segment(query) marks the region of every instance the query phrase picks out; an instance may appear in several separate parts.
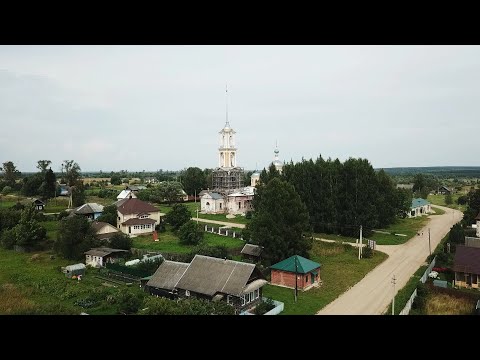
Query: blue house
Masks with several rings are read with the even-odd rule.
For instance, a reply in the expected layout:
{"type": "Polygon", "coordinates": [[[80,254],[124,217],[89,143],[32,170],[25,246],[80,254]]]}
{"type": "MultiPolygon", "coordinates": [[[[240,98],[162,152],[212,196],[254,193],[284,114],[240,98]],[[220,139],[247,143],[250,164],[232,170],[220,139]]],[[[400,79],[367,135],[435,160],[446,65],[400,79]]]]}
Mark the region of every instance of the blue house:
{"type": "Polygon", "coordinates": [[[425,215],[427,215],[432,212],[431,211],[431,204],[426,200],[421,198],[417,198],[412,200],[412,204],[411,205],[410,210],[407,214],[409,218],[425,215]]]}
{"type": "Polygon", "coordinates": [[[87,217],[92,220],[94,220],[98,218],[103,212],[103,206],[99,204],[95,203],[86,203],[76,208],[71,212],[75,214],[76,215],[82,215],[87,217]]]}

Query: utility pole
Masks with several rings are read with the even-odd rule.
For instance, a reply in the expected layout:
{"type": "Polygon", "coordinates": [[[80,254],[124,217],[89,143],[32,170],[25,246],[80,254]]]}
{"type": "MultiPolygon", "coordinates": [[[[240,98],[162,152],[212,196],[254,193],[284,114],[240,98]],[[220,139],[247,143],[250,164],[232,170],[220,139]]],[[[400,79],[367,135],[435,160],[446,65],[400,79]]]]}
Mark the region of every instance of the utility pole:
{"type": "Polygon", "coordinates": [[[359,248],[358,258],[359,260],[361,259],[362,251],[362,225],[360,225],[360,231],[359,248]]]}
{"type": "Polygon", "coordinates": [[[394,315],[395,299],[395,289],[396,279],[394,274],[392,280],[393,281],[391,281],[393,285],[393,292],[392,309],[392,315],[394,315]]]}
{"type": "Polygon", "coordinates": [[[430,233],[430,228],[428,228],[429,243],[429,250],[430,256],[432,253],[431,252],[431,248],[430,233]]]}
{"type": "Polygon", "coordinates": [[[294,256],[295,268],[295,304],[297,301],[297,296],[298,286],[297,277],[298,279],[297,272],[297,260],[296,256],[294,256]]]}

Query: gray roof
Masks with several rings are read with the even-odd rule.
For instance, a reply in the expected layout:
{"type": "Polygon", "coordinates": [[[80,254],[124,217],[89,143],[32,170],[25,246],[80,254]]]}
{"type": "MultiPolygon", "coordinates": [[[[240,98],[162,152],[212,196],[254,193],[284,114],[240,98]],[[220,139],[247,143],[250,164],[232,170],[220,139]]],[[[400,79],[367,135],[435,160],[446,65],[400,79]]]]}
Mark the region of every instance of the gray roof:
{"type": "Polygon", "coordinates": [[[103,257],[109,255],[113,253],[122,252],[129,252],[126,250],[120,249],[116,249],[105,247],[101,247],[97,248],[93,248],[83,254],[87,255],[98,256],[103,257]]]}
{"type": "Polygon", "coordinates": [[[159,267],[147,283],[146,285],[157,288],[169,290],[174,290],[175,286],[185,272],[189,265],[188,263],[177,262],[165,260],[159,267]]]}
{"type": "Polygon", "coordinates": [[[86,265],[82,263],[80,263],[71,265],[65,267],[65,270],[69,270],[70,271],[74,270],[85,269],[86,267],[86,265]]]}
{"type": "Polygon", "coordinates": [[[185,273],[181,278],[175,288],[187,290],[206,295],[212,296],[219,292],[239,296],[241,295],[249,280],[256,265],[247,263],[211,257],[200,255],[196,255],[190,264],[185,273]]]}
{"type": "Polygon", "coordinates": [[[103,212],[103,205],[102,205],[95,203],[86,203],[74,209],[74,213],[77,214],[86,214],[99,213],[103,212]]]}
{"type": "Polygon", "coordinates": [[[213,200],[214,199],[215,200],[221,199],[224,197],[220,194],[215,192],[208,192],[207,194],[211,196],[213,200]]]}
{"type": "Polygon", "coordinates": [[[241,251],[242,255],[243,254],[259,257],[263,249],[259,245],[249,244],[247,242],[241,251]]]}

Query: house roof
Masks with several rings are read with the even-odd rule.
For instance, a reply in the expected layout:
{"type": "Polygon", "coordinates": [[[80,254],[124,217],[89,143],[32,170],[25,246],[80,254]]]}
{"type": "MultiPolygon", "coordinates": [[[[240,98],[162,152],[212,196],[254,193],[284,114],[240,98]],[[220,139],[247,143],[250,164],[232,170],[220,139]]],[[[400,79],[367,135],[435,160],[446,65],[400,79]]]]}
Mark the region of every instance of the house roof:
{"type": "Polygon", "coordinates": [[[86,265],[82,263],[80,263],[71,265],[65,267],[65,270],[69,270],[70,271],[74,270],[85,269],[86,267],[86,265]]]}
{"type": "Polygon", "coordinates": [[[242,255],[243,254],[259,257],[263,249],[260,246],[252,244],[246,243],[241,251],[242,255]]]}
{"type": "Polygon", "coordinates": [[[41,205],[45,205],[45,204],[42,200],[35,198],[36,199],[32,199],[32,203],[34,203],[38,205],[41,204],[41,205]]]}
{"type": "Polygon", "coordinates": [[[294,255],[282,261],[271,266],[271,269],[273,269],[290,272],[297,273],[305,274],[315,269],[319,268],[322,265],[298,255],[294,255]],[[295,270],[295,261],[296,259],[297,270],[295,270]]]}
{"type": "Polygon", "coordinates": [[[103,257],[109,255],[113,253],[124,252],[129,252],[126,250],[120,249],[116,249],[104,247],[100,247],[98,248],[93,248],[86,252],[83,253],[86,255],[98,256],[103,257]]]}
{"type": "Polygon", "coordinates": [[[118,208],[121,205],[126,201],[128,200],[128,198],[125,198],[118,200],[112,204],[114,205],[118,208]]]}
{"type": "Polygon", "coordinates": [[[72,211],[76,214],[88,214],[104,212],[103,211],[104,206],[96,203],[87,203],[80,206],[72,211]]]}
{"type": "Polygon", "coordinates": [[[412,200],[411,207],[412,209],[415,208],[423,206],[430,204],[427,200],[421,198],[417,198],[412,200]]]}
{"type": "Polygon", "coordinates": [[[476,216],[475,220],[480,220],[480,213],[476,216]]]}
{"type": "Polygon", "coordinates": [[[206,295],[212,296],[218,293],[224,293],[239,296],[242,294],[255,268],[255,265],[247,263],[230,260],[211,257],[200,255],[196,255],[185,272],[178,282],[176,288],[187,290],[206,295]]]}
{"type": "Polygon", "coordinates": [[[463,272],[475,274],[480,274],[480,248],[474,247],[470,247],[462,245],[457,245],[454,260],[453,270],[456,272],[463,272]]]}
{"type": "Polygon", "coordinates": [[[224,197],[220,194],[215,192],[208,192],[204,194],[205,195],[203,196],[208,195],[213,199],[216,200],[221,199],[224,197]]]}
{"type": "Polygon", "coordinates": [[[122,223],[122,225],[139,225],[150,224],[154,224],[155,222],[155,220],[148,218],[142,219],[136,218],[132,218],[122,223]]]}
{"type": "Polygon", "coordinates": [[[178,282],[185,272],[189,265],[188,263],[177,262],[165,260],[159,267],[149,280],[146,285],[149,286],[169,290],[173,290],[178,282]]]}
{"type": "Polygon", "coordinates": [[[441,186],[440,189],[444,189],[448,191],[452,191],[447,187],[445,186],[441,186]]]}
{"type": "Polygon", "coordinates": [[[100,231],[104,226],[110,226],[114,228],[111,224],[104,222],[100,222],[96,221],[92,223],[92,226],[95,231],[96,232],[100,231]]]}
{"type": "Polygon", "coordinates": [[[117,207],[117,210],[124,215],[131,214],[159,212],[159,210],[152,205],[137,198],[128,198],[127,200],[117,207]]]}

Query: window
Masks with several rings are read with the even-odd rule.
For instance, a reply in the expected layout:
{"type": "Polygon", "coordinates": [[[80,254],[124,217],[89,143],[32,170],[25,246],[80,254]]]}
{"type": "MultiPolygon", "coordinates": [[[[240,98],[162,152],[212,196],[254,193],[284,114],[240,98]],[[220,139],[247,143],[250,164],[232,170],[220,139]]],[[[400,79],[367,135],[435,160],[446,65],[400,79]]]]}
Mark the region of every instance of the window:
{"type": "Polygon", "coordinates": [[[241,209],[241,202],[238,202],[238,209],[241,209]]]}
{"type": "Polygon", "coordinates": [[[118,220],[120,220],[120,217],[118,217],[118,220]]]}
{"type": "Polygon", "coordinates": [[[206,206],[209,206],[211,204],[208,202],[206,202],[206,206]]]}
{"type": "Polygon", "coordinates": [[[219,203],[219,207],[221,211],[222,208],[222,203],[219,203]]]}
{"type": "Polygon", "coordinates": [[[255,289],[257,290],[254,290],[255,299],[258,299],[259,297],[259,289],[255,289]]]}
{"type": "Polygon", "coordinates": [[[305,281],[308,282],[308,273],[305,278],[305,281]]]}
{"type": "Polygon", "coordinates": [[[246,296],[244,295],[243,294],[241,298],[242,304],[243,307],[246,303],[246,296]]]}
{"type": "Polygon", "coordinates": [[[232,296],[231,295],[227,295],[227,304],[232,304],[232,298],[231,300],[232,296]]]}

